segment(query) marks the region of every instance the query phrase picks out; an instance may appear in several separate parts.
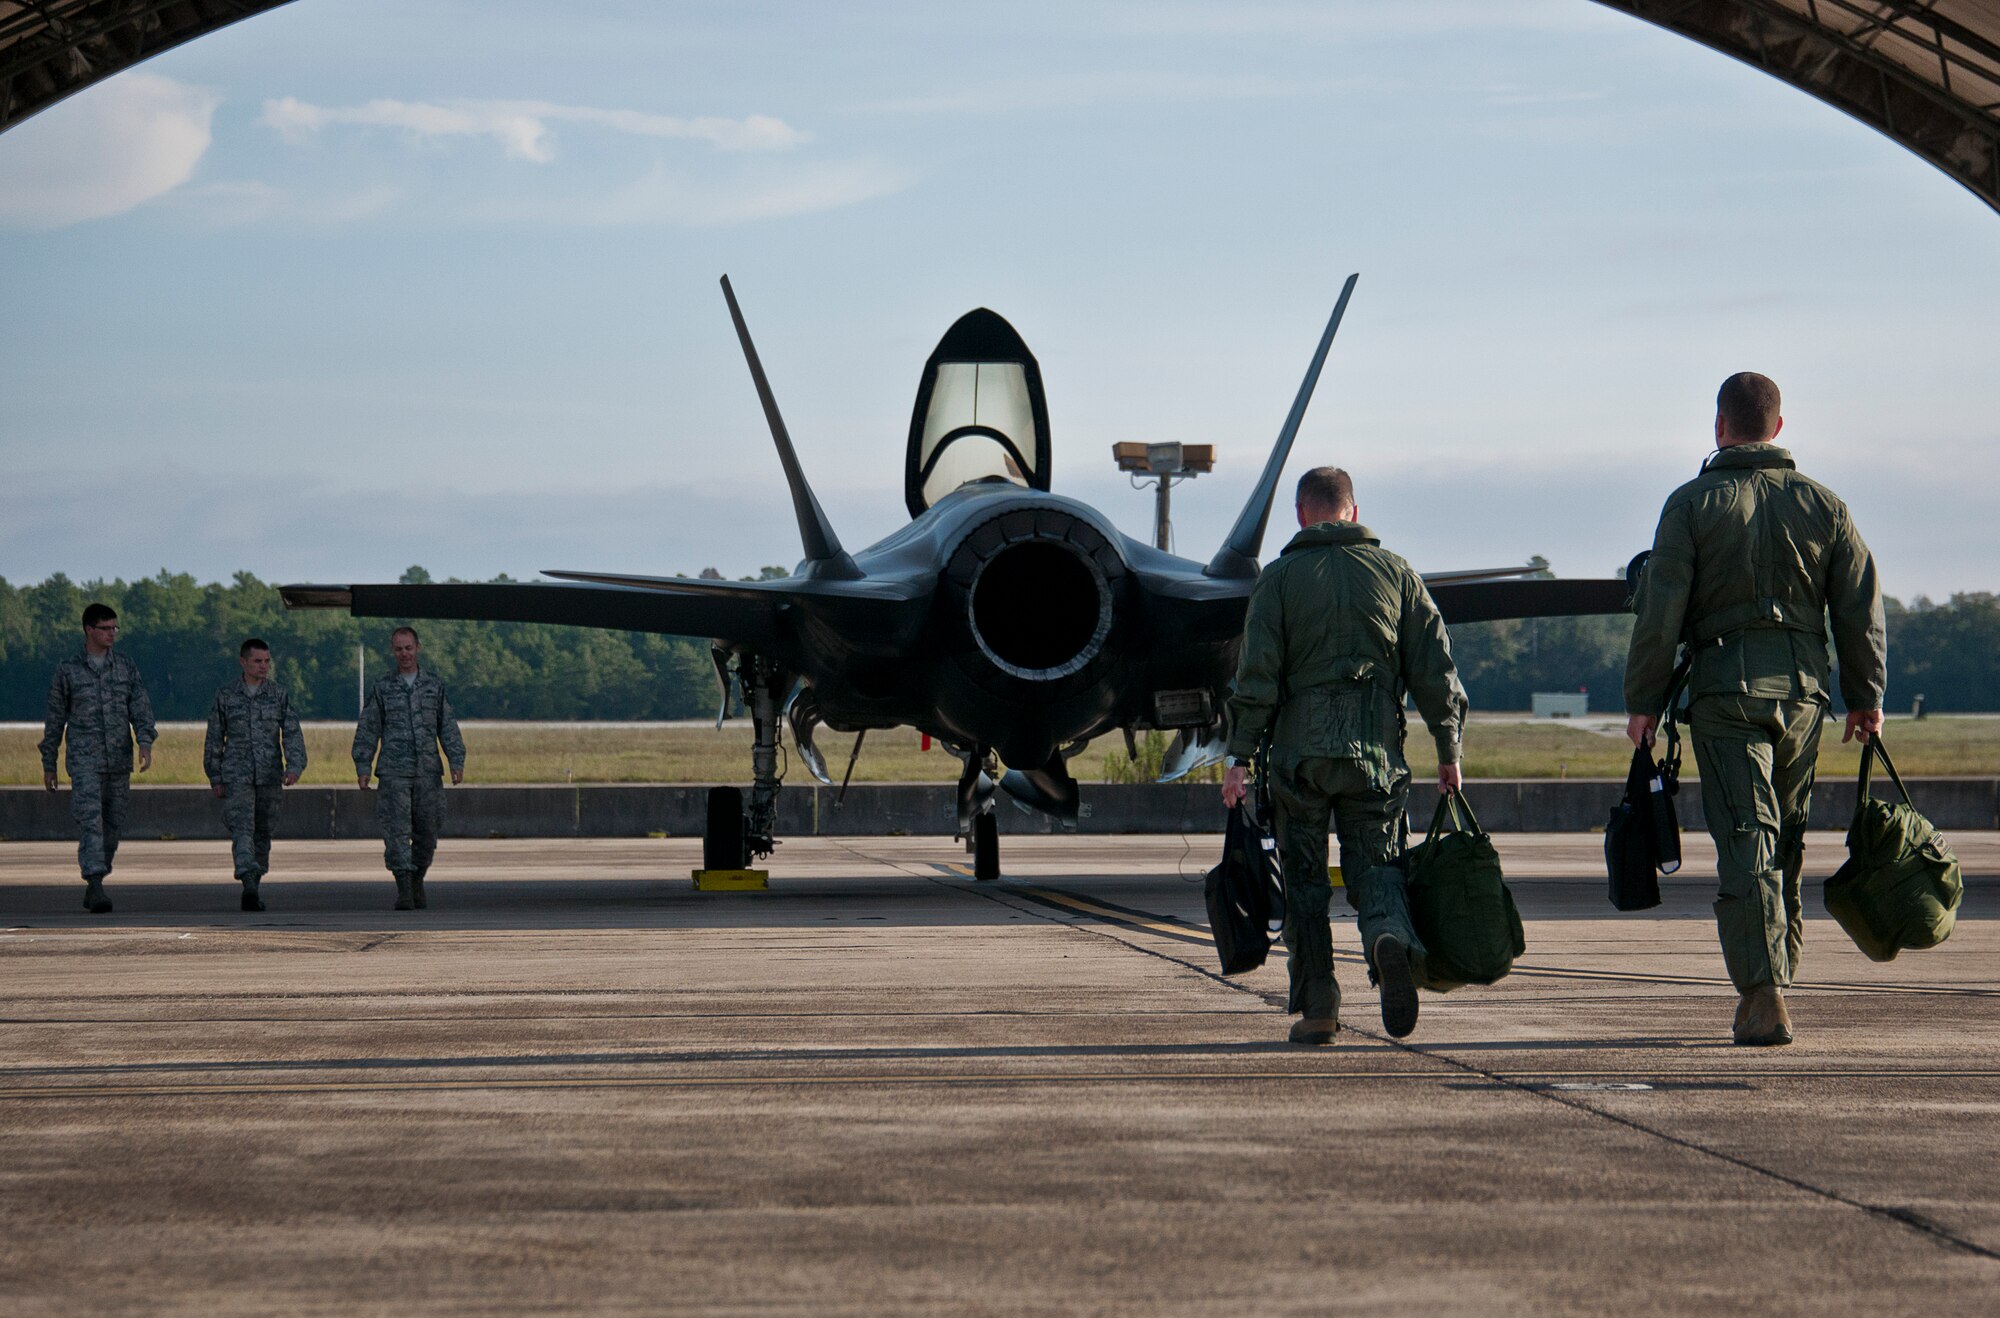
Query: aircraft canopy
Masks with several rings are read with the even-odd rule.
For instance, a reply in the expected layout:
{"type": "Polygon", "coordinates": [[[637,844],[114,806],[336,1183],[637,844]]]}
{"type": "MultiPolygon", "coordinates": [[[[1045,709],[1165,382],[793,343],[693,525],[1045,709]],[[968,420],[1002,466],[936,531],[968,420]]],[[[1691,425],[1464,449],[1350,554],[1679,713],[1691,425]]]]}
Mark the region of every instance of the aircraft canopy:
{"type": "Polygon", "coordinates": [[[967,482],[996,478],[1041,491],[1049,488],[1050,449],[1046,404],[1037,364],[1018,335],[1003,318],[984,308],[968,313],[949,329],[925,366],[914,409],[906,465],[906,503],[915,517],[967,482]]]}

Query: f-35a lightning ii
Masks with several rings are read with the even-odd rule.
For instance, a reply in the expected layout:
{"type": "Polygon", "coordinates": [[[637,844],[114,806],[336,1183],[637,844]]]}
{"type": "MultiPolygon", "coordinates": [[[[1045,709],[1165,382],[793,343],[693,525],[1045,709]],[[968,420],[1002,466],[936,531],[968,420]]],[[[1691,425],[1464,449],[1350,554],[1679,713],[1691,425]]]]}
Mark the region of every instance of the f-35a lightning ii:
{"type": "MultiPolygon", "coordinates": [[[[923,368],[908,435],[903,488],[911,522],[862,552],[848,553],[809,486],[728,278],[722,288],[786,478],[806,555],[789,578],[743,583],[583,571],[546,571],[557,582],[283,586],[289,607],[348,607],[354,616],[539,622],[710,638],[725,711],[738,694],[754,723],[751,790],[711,789],[703,858],[709,868],[740,868],[773,850],[781,722],[788,723],[801,759],[820,782],[832,781],[813,735],[821,724],[847,733],[912,725],[960,758],[959,836],[972,838],[976,878],[999,877],[995,790],[1073,823],[1080,793],[1065,760],[1095,737],[1117,729],[1174,731],[1167,778],[1220,758],[1226,738],[1226,705],[1268,518],[1281,475],[1357,277],[1347,279],[1258,481],[1222,545],[1202,564],[1123,535],[1095,508],[1051,492],[1050,424],[1038,363],[1014,329],[992,310],[976,309],[952,324],[923,368]]],[[[1526,568],[1429,576],[1432,594],[1447,622],[1622,612],[1625,581],[1520,579],[1526,568]]]]}

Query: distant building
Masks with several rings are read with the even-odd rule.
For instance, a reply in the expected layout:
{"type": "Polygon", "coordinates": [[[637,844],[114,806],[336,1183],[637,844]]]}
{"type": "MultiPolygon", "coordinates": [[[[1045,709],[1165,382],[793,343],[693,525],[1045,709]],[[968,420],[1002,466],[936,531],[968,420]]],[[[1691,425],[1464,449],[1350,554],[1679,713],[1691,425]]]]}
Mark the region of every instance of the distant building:
{"type": "Polygon", "coordinates": [[[1582,717],[1588,714],[1588,693],[1580,692],[1533,693],[1531,697],[1531,711],[1534,718],[1571,718],[1582,717]]]}

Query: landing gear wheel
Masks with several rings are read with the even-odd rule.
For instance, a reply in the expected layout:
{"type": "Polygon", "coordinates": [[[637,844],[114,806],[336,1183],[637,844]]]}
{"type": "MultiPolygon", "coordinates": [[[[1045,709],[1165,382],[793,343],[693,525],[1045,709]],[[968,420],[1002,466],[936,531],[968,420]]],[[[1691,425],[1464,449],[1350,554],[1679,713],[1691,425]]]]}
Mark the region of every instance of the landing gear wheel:
{"type": "Polygon", "coordinates": [[[991,813],[983,813],[974,817],[972,841],[974,878],[978,881],[994,881],[1000,879],[999,848],[996,817],[991,813]]]}
{"type": "Polygon", "coordinates": [[[703,868],[710,870],[735,870],[747,868],[749,858],[745,840],[745,820],[741,788],[733,787],[713,787],[708,790],[703,846],[703,868]]]}

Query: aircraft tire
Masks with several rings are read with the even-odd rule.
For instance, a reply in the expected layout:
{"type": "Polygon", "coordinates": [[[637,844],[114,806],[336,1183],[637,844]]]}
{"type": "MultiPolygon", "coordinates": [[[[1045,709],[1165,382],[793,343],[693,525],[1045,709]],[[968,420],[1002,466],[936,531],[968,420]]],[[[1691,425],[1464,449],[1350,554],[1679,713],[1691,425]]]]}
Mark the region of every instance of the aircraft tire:
{"type": "Polygon", "coordinates": [[[985,812],[975,817],[973,823],[974,878],[978,881],[994,881],[1000,879],[999,850],[997,819],[993,813],[985,812]]]}
{"type": "Polygon", "coordinates": [[[745,841],[745,823],[741,788],[721,786],[710,788],[707,795],[705,827],[703,838],[703,868],[711,870],[732,870],[747,868],[748,858],[745,841]]]}

